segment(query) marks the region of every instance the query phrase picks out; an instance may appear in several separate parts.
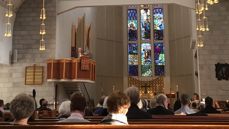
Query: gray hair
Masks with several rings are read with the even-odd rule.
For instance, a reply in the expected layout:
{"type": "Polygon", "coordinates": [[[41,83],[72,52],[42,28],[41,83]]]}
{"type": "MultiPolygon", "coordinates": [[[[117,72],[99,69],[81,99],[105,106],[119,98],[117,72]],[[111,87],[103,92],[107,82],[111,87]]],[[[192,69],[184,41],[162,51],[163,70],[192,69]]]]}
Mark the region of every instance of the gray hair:
{"type": "Polygon", "coordinates": [[[189,104],[190,100],[190,97],[186,94],[182,94],[180,98],[181,99],[181,103],[182,105],[186,105],[189,104]]]}
{"type": "Polygon", "coordinates": [[[20,94],[16,96],[11,102],[10,107],[10,111],[13,115],[16,120],[20,120],[25,118],[29,118],[33,113],[35,109],[35,103],[34,99],[30,96],[25,94],[20,94]]]}
{"type": "Polygon", "coordinates": [[[130,100],[132,104],[137,104],[138,103],[140,99],[139,94],[139,89],[137,87],[133,86],[130,86],[132,87],[128,87],[125,91],[125,93],[128,97],[129,95],[130,100]]]}
{"type": "Polygon", "coordinates": [[[167,99],[167,96],[164,94],[160,94],[156,96],[156,103],[159,105],[164,105],[164,103],[167,99]]]}
{"type": "Polygon", "coordinates": [[[70,112],[70,107],[71,101],[69,100],[65,100],[67,101],[63,101],[60,106],[59,109],[60,116],[61,115],[70,115],[71,111],[70,112]]]}

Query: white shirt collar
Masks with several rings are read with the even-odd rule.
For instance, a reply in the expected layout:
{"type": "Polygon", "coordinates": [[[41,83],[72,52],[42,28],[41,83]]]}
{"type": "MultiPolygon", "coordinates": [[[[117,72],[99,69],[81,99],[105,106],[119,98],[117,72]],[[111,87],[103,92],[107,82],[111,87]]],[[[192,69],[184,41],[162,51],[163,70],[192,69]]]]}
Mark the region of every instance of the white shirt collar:
{"type": "Polygon", "coordinates": [[[127,124],[128,124],[127,118],[126,115],[122,114],[111,114],[111,119],[118,120],[127,124]]]}

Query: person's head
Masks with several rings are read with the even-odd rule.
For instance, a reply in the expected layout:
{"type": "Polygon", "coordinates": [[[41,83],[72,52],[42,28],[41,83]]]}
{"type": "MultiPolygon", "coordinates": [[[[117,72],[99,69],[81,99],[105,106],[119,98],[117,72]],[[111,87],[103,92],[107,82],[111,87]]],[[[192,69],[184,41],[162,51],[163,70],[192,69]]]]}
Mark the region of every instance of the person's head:
{"type": "Polygon", "coordinates": [[[43,98],[39,100],[40,107],[41,106],[43,106],[45,102],[45,99],[43,98]]]}
{"type": "Polygon", "coordinates": [[[71,111],[70,110],[70,105],[71,101],[67,100],[68,101],[63,101],[59,107],[59,113],[60,115],[64,115],[69,116],[71,111]]]}
{"type": "Polygon", "coordinates": [[[192,97],[192,101],[197,100],[199,100],[199,95],[196,93],[194,93],[192,97]]]}
{"type": "Polygon", "coordinates": [[[167,110],[168,106],[168,102],[167,97],[165,94],[160,94],[156,96],[156,101],[157,105],[165,107],[167,110]]]}
{"type": "Polygon", "coordinates": [[[207,96],[205,99],[205,106],[213,106],[213,99],[211,97],[207,96]]]}
{"type": "Polygon", "coordinates": [[[84,97],[78,93],[73,93],[70,98],[71,104],[70,103],[70,108],[71,112],[78,111],[82,112],[83,113],[84,113],[86,105],[86,101],[85,97],[84,97]]]}
{"type": "Polygon", "coordinates": [[[137,104],[138,103],[140,99],[139,95],[139,91],[137,87],[133,86],[129,87],[125,90],[126,95],[129,96],[131,103],[132,104],[137,104]]]}
{"type": "Polygon", "coordinates": [[[33,113],[35,109],[35,103],[34,99],[30,96],[25,94],[20,94],[18,95],[11,101],[10,106],[10,111],[13,115],[16,121],[24,119],[28,119],[33,113]]]}
{"type": "Polygon", "coordinates": [[[130,100],[128,96],[121,92],[116,92],[112,93],[108,98],[107,103],[108,108],[108,112],[118,114],[126,114],[128,111],[128,109],[130,105],[130,100]]]}
{"type": "Polygon", "coordinates": [[[190,99],[188,95],[186,94],[182,94],[180,98],[181,100],[181,104],[184,105],[188,105],[190,101],[190,99]]]}

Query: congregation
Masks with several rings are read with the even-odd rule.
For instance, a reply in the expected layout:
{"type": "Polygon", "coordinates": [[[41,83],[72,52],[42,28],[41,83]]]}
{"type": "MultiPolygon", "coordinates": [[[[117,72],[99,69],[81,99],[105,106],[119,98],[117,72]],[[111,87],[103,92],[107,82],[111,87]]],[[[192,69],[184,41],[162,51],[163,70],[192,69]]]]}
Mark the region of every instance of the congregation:
{"type": "MultiPolygon", "coordinates": [[[[123,92],[115,91],[108,96],[102,96],[99,102],[95,108],[91,111],[93,116],[101,116],[102,119],[97,123],[101,124],[122,125],[128,125],[128,121],[132,119],[152,119],[153,116],[164,115],[176,115],[199,116],[206,116],[213,113],[222,113],[218,109],[218,105],[214,102],[212,98],[208,96],[204,100],[201,101],[198,94],[194,93],[191,99],[187,94],[181,94],[180,98],[178,93],[177,95],[177,99],[172,108],[172,105],[165,94],[161,93],[157,95],[151,100],[141,99],[139,94],[139,90],[136,86],[131,86],[123,92]]],[[[56,118],[61,123],[71,123],[75,122],[84,123],[90,123],[90,121],[85,114],[88,114],[86,109],[87,105],[86,98],[80,94],[76,93],[73,93],[70,98],[70,100],[65,101],[60,104],[58,112],[53,112],[48,106],[48,101],[42,98],[39,102],[40,106],[39,108],[36,108],[36,104],[35,100],[32,96],[25,94],[20,94],[15,97],[11,102],[9,108],[7,106],[10,104],[4,104],[3,100],[0,101],[0,122],[9,122],[13,125],[28,125],[28,122],[37,119],[41,118],[43,116],[51,116],[56,118]]],[[[228,110],[228,104],[226,109],[223,110],[228,110]]]]}

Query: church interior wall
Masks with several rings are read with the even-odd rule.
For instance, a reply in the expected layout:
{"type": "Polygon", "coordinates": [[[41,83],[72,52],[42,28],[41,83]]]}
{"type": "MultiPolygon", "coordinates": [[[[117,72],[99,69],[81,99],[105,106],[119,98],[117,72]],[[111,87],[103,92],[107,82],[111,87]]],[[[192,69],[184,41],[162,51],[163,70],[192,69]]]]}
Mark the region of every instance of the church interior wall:
{"type": "MultiPolygon", "coordinates": [[[[5,29],[5,24],[7,20],[7,18],[5,18],[5,14],[6,8],[1,5],[0,6],[0,64],[4,64],[9,65],[11,62],[10,63],[11,59],[10,57],[12,52],[11,49],[12,51],[12,37],[6,38],[4,37],[5,29]]],[[[11,20],[12,22],[12,24],[15,18],[15,13],[11,20]]],[[[12,26],[13,28],[13,23],[12,26]]]]}
{"type": "Polygon", "coordinates": [[[105,6],[101,7],[97,7],[96,16],[96,48],[95,46],[96,54],[96,64],[97,62],[96,69],[96,84],[97,90],[99,94],[104,94],[109,95],[112,91],[113,90],[118,90],[122,91],[123,89],[123,19],[123,11],[122,6],[105,6]]]}
{"type": "Polygon", "coordinates": [[[199,75],[200,79],[201,93],[202,97],[210,96],[216,99],[221,100],[226,100],[228,99],[229,89],[229,81],[227,80],[217,80],[215,70],[215,64],[220,63],[229,63],[229,40],[228,36],[229,32],[229,23],[228,18],[229,20],[228,14],[229,12],[228,7],[229,9],[229,4],[228,0],[220,0],[220,2],[210,7],[206,14],[208,18],[210,31],[205,33],[204,38],[204,47],[199,49],[199,66],[200,71],[199,75]]]}
{"type": "MultiPolygon", "coordinates": [[[[64,13],[57,15],[57,41],[56,58],[70,58],[71,38],[71,24],[77,24],[77,19],[85,14],[85,24],[87,25],[91,24],[92,26],[91,40],[90,44],[91,48],[90,50],[92,54],[92,58],[96,60],[96,84],[86,84],[86,86],[91,98],[97,100],[101,95],[105,94],[107,95],[111,93],[114,87],[117,90],[122,90],[123,85],[122,80],[123,82],[123,62],[122,64],[123,58],[123,53],[122,49],[123,45],[122,38],[122,7],[111,6],[107,7],[106,6],[102,7],[92,7],[76,8],[64,13]],[[65,24],[65,26],[62,25],[65,24]]],[[[60,87],[57,93],[62,96],[60,102],[66,96],[60,87]]]]}
{"type": "Polygon", "coordinates": [[[46,81],[41,85],[25,85],[24,83],[25,79],[24,74],[25,76],[25,67],[30,66],[34,64],[45,66],[46,71],[46,59],[54,57],[55,53],[55,41],[56,35],[55,37],[56,29],[56,0],[49,0],[46,5],[47,7],[47,18],[46,22],[47,30],[47,34],[45,39],[46,43],[46,51],[39,51],[39,47],[40,35],[39,36],[40,21],[39,17],[41,1],[36,1],[26,0],[20,8],[17,13],[14,25],[13,34],[13,49],[18,51],[17,61],[10,65],[1,65],[0,72],[1,79],[0,80],[0,98],[3,99],[6,103],[11,101],[17,94],[21,93],[25,93],[32,94],[32,90],[35,89],[37,93],[36,99],[45,98],[52,103],[54,100],[54,88],[53,83],[47,83],[46,81]]]}
{"type": "Polygon", "coordinates": [[[180,93],[187,93],[191,95],[194,93],[194,89],[195,85],[194,83],[193,66],[193,52],[191,48],[190,47],[190,43],[192,39],[192,32],[191,13],[191,9],[186,7],[185,7],[178,5],[172,4],[168,6],[169,17],[169,33],[170,61],[170,72],[171,86],[171,90],[176,91],[176,85],[178,85],[178,89],[180,93]]]}

